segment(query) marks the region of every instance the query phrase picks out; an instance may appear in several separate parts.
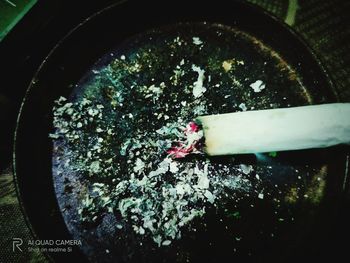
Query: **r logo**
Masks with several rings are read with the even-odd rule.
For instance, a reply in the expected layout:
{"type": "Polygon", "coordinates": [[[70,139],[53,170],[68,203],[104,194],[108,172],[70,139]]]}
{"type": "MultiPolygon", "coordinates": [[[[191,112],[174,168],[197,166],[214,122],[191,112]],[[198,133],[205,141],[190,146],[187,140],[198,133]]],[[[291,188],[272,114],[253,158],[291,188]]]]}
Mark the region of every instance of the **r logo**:
{"type": "Polygon", "coordinates": [[[13,245],[13,252],[16,252],[14,251],[19,250],[21,253],[22,251],[22,250],[20,246],[23,244],[23,240],[20,238],[13,238],[13,243],[12,241],[13,245]]]}

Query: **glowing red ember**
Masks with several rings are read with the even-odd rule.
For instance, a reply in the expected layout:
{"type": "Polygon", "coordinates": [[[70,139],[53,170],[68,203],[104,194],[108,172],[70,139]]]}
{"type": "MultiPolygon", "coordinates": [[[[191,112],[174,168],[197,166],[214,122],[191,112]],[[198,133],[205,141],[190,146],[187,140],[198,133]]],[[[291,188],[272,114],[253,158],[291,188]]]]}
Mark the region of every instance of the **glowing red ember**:
{"type": "Polygon", "coordinates": [[[183,158],[186,156],[191,153],[198,153],[202,152],[198,150],[199,143],[200,141],[203,137],[203,131],[199,129],[199,126],[194,122],[190,122],[183,131],[184,133],[184,137],[179,139],[183,139],[178,144],[178,146],[174,146],[167,150],[167,153],[174,158],[183,158]]]}

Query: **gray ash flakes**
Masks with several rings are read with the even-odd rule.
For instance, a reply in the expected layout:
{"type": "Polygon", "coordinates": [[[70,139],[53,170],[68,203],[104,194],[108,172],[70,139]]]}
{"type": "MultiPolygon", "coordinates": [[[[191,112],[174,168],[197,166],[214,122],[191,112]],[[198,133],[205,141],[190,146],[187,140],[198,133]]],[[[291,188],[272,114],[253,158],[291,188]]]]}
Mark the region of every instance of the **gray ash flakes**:
{"type": "MultiPolygon", "coordinates": [[[[225,189],[249,192],[252,187],[249,179],[243,177],[253,171],[252,167],[243,169],[224,164],[218,172],[216,165],[207,160],[190,162],[180,162],[164,154],[166,149],[169,149],[174,139],[183,137],[183,132],[178,123],[167,123],[167,124],[146,137],[141,135],[126,139],[119,147],[119,156],[127,156],[126,167],[128,174],[122,178],[117,178],[112,186],[104,183],[93,183],[91,192],[82,200],[82,206],[79,210],[82,220],[93,221],[103,212],[119,212],[123,221],[127,222],[137,234],[150,236],[159,246],[166,246],[171,244],[172,240],[181,238],[181,229],[190,224],[193,219],[204,215],[208,206],[216,205],[216,200],[225,195],[225,189]],[[232,175],[232,171],[236,171],[237,175],[232,175]],[[239,174],[242,169],[243,173],[239,174]]],[[[95,127],[95,138],[91,138],[95,143],[92,149],[88,149],[86,155],[77,162],[75,153],[71,162],[80,172],[83,168],[89,174],[96,174],[105,178],[106,167],[118,164],[112,162],[112,158],[106,159],[100,155],[103,142],[109,137],[108,130],[98,127],[103,115],[101,105],[92,105],[90,101],[84,100],[80,103],[66,103],[66,99],[60,98],[57,102],[57,106],[54,111],[56,132],[52,138],[62,137],[74,144],[81,137],[81,133],[85,127],[90,125],[95,127]],[[83,164],[79,163],[84,159],[83,164]]],[[[118,228],[122,228],[123,224],[118,224],[118,228]]],[[[119,171],[113,166],[112,170],[119,171]]]]}
{"type": "MultiPolygon", "coordinates": [[[[252,108],[261,109],[286,106],[275,96],[263,96],[270,92],[274,95],[277,90],[284,96],[279,87],[298,85],[300,83],[275,83],[263,73],[264,60],[254,61],[233,45],[232,40],[243,50],[258,54],[265,59],[270,59],[269,54],[262,53],[257,46],[248,47],[239,41],[242,36],[235,32],[231,38],[226,38],[227,30],[218,26],[207,36],[203,33],[189,35],[183,34],[169,36],[159,35],[136,43],[137,48],[118,51],[97,65],[80,84],[70,99],[60,98],[53,109],[55,131],[50,135],[57,149],[64,146],[63,156],[57,151],[57,160],[66,160],[67,166],[60,165],[57,174],[64,173],[64,169],[70,169],[86,188],[79,196],[78,216],[83,223],[89,224],[103,221],[107,217],[114,217],[116,233],[132,233],[129,241],[126,235],[117,236],[121,243],[131,241],[149,248],[148,241],[158,249],[176,247],[179,240],[188,240],[208,231],[222,229],[230,242],[243,244],[246,238],[234,224],[242,218],[247,219],[249,212],[241,214],[240,210],[254,210],[257,203],[273,202],[277,220],[288,216],[277,206],[284,198],[281,193],[275,201],[272,189],[266,189],[266,179],[270,177],[269,169],[248,165],[237,165],[232,161],[218,162],[204,156],[196,156],[187,160],[172,159],[166,151],[183,135],[184,126],[199,115],[244,111],[252,108]],[[259,85],[259,92],[255,92],[249,85],[260,79],[266,86],[259,85]],[[241,72],[249,72],[249,77],[241,72]]],[[[294,202],[296,194],[290,189],[289,201],[294,202]]],[[[221,237],[206,243],[212,246],[221,241],[221,237]]],[[[187,258],[186,250],[181,256],[187,258]]],[[[280,72],[277,67],[272,72],[280,72]]],[[[279,188],[272,187],[277,193],[279,188]]]]}

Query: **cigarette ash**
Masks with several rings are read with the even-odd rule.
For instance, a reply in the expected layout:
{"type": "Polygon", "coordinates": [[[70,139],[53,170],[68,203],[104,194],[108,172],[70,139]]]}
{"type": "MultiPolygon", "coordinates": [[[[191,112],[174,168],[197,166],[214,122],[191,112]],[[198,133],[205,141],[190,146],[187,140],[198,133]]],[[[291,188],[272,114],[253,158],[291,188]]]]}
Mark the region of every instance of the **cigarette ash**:
{"type": "MultiPolygon", "coordinates": [[[[127,157],[124,165],[128,174],[123,178],[114,177],[112,185],[101,183],[93,183],[91,191],[85,198],[79,211],[83,220],[88,222],[97,220],[102,214],[107,212],[112,213],[117,211],[121,220],[117,227],[121,229],[127,224],[131,224],[134,231],[140,235],[149,236],[159,246],[169,246],[173,240],[181,238],[181,229],[189,225],[192,220],[205,214],[208,207],[217,206],[217,200],[220,200],[223,196],[228,197],[227,190],[244,191],[250,191],[253,186],[247,175],[252,171],[251,167],[242,171],[242,166],[236,168],[226,165],[219,167],[208,160],[183,163],[171,157],[183,157],[190,153],[200,152],[196,147],[203,136],[202,132],[194,122],[190,122],[185,128],[176,123],[169,123],[157,130],[152,134],[148,134],[147,140],[141,133],[134,138],[125,140],[119,148],[119,155],[127,157]],[[174,147],[174,138],[185,139],[174,147]],[[243,174],[232,175],[233,170],[243,174]],[[167,154],[163,155],[167,148],[167,154]]],[[[96,127],[96,144],[83,155],[72,154],[69,165],[80,171],[89,174],[98,174],[104,177],[108,177],[108,165],[113,166],[109,170],[116,172],[120,171],[120,164],[111,158],[105,159],[102,154],[102,142],[112,139],[107,135],[116,135],[103,129],[99,125],[103,114],[100,105],[92,106],[91,101],[85,99],[79,103],[66,103],[66,98],[60,98],[54,111],[54,124],[57,131],[50,136],[55,139],[62,138],[75,145],[82,136],[81,132],[91,126],[96,127]]]]}
{"type": "MultiPolygon", "coordinates": [[[[203,144],[204,135],[202,130],[200,129],[199,125],[192,121],[186,127],[181,129],[184,133],[178,132],[177,133],[179,136],[178,140],[172,143],[172,147],[166,151],[171,157],[178,158],[183,158],[189,154],[202,154],[203,152],[202,148],[203,144]]],[[[161,128],[158,132],[161,134],[164,134],[164,132],[161,128]]]]}
{"type": "Polygon", "coordinates": [[[255,81],[254,83],[250,84],[250,86],[253,90],[256,93],[261,92],[264,88],[265,90],[265,83],[264,85],[263,81],[259,80],[255,81]]]}
{"type": "Polygon", "coordinates": [[[203,134],[197,124],[190,121],[201,115],[224,113],[251,109],[254,104],[259,108],[269,108],[272,103],[277,107],[282,106],[273,98],[259,98],[255,103],[247,100],[251,93],[245,88],[253,81],[236,72],[244,70],[252,73],[251,63],[244,61],[239,52],[231,52],[232,42],[240,38],[234,37],[229,41],[224,39],[225,31],[219,28],[214,36],[221,40],[216,42],[213,48],[204,35],[185,37],[180,35],[170,38],[153,39],[157,45],[152,42],[132,52],[125,51],[114,55],[110,62],[92,71],[89,82],[82,85],[84,92],[80,99],[58,99],[54,109],[54,122],[55,132],[50,135],[57,142],[64,142],[69,148],[69,153],[65,151],[68,168],[76,171],[88,187],[79,209],[80,220],[88,224],[97,222],[107,215],[116,216],[116,228],[121,231],[132,231],[139,242],[149,240],[157,246],[171,246],[186,233],[195,231],[195,219],[205,220],[210,210],[226,211],[227,204],[239,204],[245,196],[260,201],[270,199],[259,178],[255,173],[255,167],[248,165],[236,165],[232,162],[218,163],[199,155],[187,162],[176,159],[192,153],[200,153],[203,134]],[[217,49],[217,42],[226,43],[225,48],[217,49]]]}

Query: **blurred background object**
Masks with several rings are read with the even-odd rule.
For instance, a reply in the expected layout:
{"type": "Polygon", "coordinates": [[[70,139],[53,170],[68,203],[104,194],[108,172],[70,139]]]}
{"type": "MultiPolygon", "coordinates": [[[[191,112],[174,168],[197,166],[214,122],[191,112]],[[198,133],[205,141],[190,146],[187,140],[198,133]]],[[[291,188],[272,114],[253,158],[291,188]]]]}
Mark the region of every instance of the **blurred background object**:
{"type": "Polygon", "coordinates": [[[0,3],[1,16],[0,25],[0,42],[6,35],[16,24],[30,9],[37,1],[38,0],[25,1],[27,0],[1,0],[0,3]]]}

